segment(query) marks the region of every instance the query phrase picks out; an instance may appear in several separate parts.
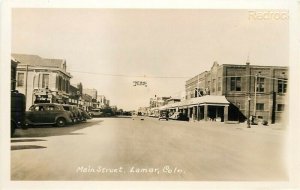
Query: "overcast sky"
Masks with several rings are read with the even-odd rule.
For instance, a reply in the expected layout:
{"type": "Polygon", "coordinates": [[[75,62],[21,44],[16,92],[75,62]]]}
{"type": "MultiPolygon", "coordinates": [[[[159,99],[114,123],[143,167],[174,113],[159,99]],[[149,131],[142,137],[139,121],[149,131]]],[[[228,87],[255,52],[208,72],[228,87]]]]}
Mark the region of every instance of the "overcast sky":
{"type": "Polygon", "coordinates": [[[162,96],[179,96],[184,90],[185,81],[190,77],[210,69],[215,60],[220,64],[245,64],[248,56],[252,65],[269,65],[288,66],[288,20],[257,20],[249,19],[249,12],[245,10],[175,10],[91,9],[34,9],[14,9],[12,13],[12,53],[34,54],[46,58],[54,58],[67,59],[67,69],[73,77],[71,81],[72,85],[82,81],[83,88],[94,88],[111,100],[111,104],[127,110],[149,105],[149,99],[155,95],[162,96]],[[148,86],[133,87],[133,80],[147,81],[148,86]],[[107,76],[102,74],[125,75],[128,77],[107,76]],[[171,77],[179,78],[150,78],[146,76],[171,77]],[[141,75],[147,77],[141,78],[129,77],[141,75]]]}

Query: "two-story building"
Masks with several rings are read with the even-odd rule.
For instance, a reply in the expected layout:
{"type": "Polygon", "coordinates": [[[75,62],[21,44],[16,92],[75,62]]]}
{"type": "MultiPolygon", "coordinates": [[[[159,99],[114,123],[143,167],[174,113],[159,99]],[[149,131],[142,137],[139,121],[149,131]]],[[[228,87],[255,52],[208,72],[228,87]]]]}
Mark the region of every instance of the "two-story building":
{"type": "Polygon", "coordinates": [[[97,106],[98,108],[102,108],[109,107],[110,103],[110,101],[104,96],[106,95],[97,95],[97,106]]]}
{"type": "Polygon", "coordinates": [[[71,76],[66,70],[66,60],[62,59],[54,59],[42,58],[36,55],[18,54],[12,54],[12,58],[13,57],[20,62],[17,67],[16,85],[16,89],[21,93],[25,94],[26,98],[26,109],[28,109],[32,104],[46,102],[50,103],[54,102],[59,103],[68,103],[70,80],[71,76]]]}
{"type": "MultiPolygon", "coordinates": [[[[250,63],[246,63],[245,65],[232,65],[226,64],[220,65],[215,62],[209,71],[205,71],[186,81],[185,90],[186,88],[186,100],[194,99],[208,95],[218,97],[224,96],[230,103],[227,111],[223,112],[226,107],[222,106],[218,106],[217,102],[211,102],[211,106],[208,106],[206,112],[210,118],[223,117],[225,112],[229,112],[226,119],[234,121],[243,121],[251,115],[268,121],[272,123],[279,122],[284,118],[284,111],[288,102],[287,101],[288,68],[279,66],[266,66],[250,65],[250,63]]],[[[204,119],[203,112],[203,107],[198,106],[196,107],[190,107],[187,111],[190,118],[192,115],[199,120],[204,119]]]]}

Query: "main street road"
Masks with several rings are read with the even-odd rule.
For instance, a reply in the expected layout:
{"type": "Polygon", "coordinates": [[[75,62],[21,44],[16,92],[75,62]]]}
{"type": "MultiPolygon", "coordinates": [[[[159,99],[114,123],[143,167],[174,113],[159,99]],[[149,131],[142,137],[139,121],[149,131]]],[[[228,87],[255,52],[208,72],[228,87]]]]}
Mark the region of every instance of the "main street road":
{"type": "Polygon", "coordinates": [[[61,128],[51,127],[37,127],[26,130],[17,130],[16,137],[11,139],[11,172],[12,180],[136,180],[203,180],[207,181],[216,180],[267,180],[287,180],[288,178],[284,159],[286,154],[285,147],[286,132],[272,127],[255,126],[249,129],[243,124],[226,124],[214,122],[203,122],[159,121],[153,118],[132,117],[134,118],[98,118],[90,120],[88,122],[61,128]]]}

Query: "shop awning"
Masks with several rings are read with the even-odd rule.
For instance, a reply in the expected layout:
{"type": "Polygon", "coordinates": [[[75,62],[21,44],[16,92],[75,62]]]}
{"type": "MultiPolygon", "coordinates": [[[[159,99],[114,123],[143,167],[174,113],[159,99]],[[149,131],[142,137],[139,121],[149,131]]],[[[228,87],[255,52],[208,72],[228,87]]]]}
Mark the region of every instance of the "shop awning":
{"type": "Polygon", "coordinates": [[[227,100],[225,96],[207,95],[205,96],[199,97],[186,100],[179,102],[174,103],[172,104],[168,104],[164,106],[159,107],[159,110],[163,110],[173,108],[186,108],[195,106],[200,105],[207,105],[222,106],[229,105],[229,101],[227,100]]]}

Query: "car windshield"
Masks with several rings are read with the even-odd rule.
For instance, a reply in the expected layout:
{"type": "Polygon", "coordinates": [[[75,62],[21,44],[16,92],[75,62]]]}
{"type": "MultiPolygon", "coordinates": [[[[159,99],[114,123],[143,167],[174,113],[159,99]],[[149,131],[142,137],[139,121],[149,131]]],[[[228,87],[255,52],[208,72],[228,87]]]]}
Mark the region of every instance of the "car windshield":
{"type": "Polygon", "coordinates": [[[102,110],[97,109],[95,110],[91,110],[94,112],[100,112],[102,110]]]}
{"type": "Polygon", "coordinates": [[[70,111],[70,107],[66,106],[63,106],[64,109],[68,111],[70,111]]]}

